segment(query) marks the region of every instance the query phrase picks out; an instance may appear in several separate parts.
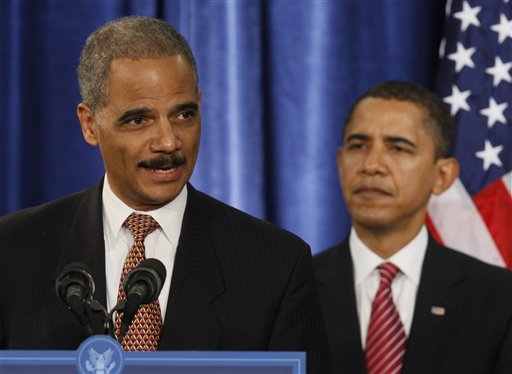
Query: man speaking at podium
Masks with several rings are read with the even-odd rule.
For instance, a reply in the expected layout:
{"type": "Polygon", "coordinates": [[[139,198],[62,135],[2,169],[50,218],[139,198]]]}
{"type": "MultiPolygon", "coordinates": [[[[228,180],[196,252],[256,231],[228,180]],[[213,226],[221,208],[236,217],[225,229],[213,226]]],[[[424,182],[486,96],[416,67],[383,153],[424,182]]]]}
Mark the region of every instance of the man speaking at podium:
{"type": "MultiPolygon", "coordinates": [[[[94,297],[109,310],[125,296],[121,283],[126,274],[146,258],[157,258],[166,266],[167,276],[158,300],[139,309],[121,344],[128,350],[182,350],[307,351],[308,372],[325,372],[329,361],[327,343],[313,279],[310,248],[299,238],[272,225],[258,220],[197,191],[188,183],[198,155],[201,123],[201,95],[194,57],[185,39],[169,24],[161,20],[132,16],[113,21],[93,33],[88,39],[80,57],[78,76],[83,102],[78,105],[77,112],[86,143],[100,148],[106,171],[105,177],[90,189],[49,203],[0,218],[0,349],[39,349],[74,350],[87,336],[79,322],[55,293],[55,280],[64,267],[72,262],[81,262],[89,267],[96,286],[94,297]]],[[[119,318],[114,326],[119,334],[119,318]]]]}

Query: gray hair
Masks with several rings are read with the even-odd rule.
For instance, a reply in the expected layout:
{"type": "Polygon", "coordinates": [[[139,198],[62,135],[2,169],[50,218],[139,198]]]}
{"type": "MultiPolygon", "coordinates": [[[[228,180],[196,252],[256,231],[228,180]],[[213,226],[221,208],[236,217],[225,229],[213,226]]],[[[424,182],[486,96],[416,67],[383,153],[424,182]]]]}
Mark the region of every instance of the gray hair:
{"type": "Polygon", "coordinates": [[[81,54],[77,71],[82,101],[94,111],[107,105],[109,97],[108,88],[108,78],[112,61],[121,58],[137,59],[166,57],[180,55],[189,63],[194,73],[194,78],[197,86],[198,80],[196,62],[190,47],[184,37],[171,25],[163,20],[139,16],[128,16],[110,22],[94,32],[88,38],[81,54]]]}

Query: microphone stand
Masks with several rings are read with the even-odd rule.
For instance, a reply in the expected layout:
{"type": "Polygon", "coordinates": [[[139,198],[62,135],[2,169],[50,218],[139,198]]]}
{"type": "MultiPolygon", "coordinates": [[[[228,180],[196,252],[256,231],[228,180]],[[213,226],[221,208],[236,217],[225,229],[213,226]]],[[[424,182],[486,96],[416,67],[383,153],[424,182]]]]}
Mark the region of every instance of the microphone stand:
{"type": "Polygon", "coordinates": [[[93,298],[94,290],[94,282],[88,267],[81,263],[71,263],[66,266],[57,279],[55,289],[58,296],[75,315],[84,329],[87,335],[91,336],[95,334],[90,318],[90,314],[99,314],[102,324],[100,334],[109,336],[115,339],[121,344],[140,305],[152,302],[157,299],[166,276],[165,266],[157,259],[147,259],[128,274],[124,281],[124,289],[131,289],[127,294],[127,299],[119,301],[110,312],[98,301],[93,298]],[[120,335],[116,336],[113,316],[114,312],[124,312],[120,328],[120,335]],[[128,294],[132,296],[128,298],[128,294]]]}
{"type": "Polygon", "coordinates": [[[126,332],[121,329],[121,334],[118,336],[115,335],[114,324],[114,320],[113,316],[114,312],[118,312],[116,313],[122,312],[125,308],[126,304],[126,300],[120,300],[114,307],[107,316],[108,320],[108,330],[106,334],[117,340],[120,345],[122,341],[126,332]]]}
{"type": "Polygon", "coordinates": [[[111,323],[112,325],[111,319],[106,309],[100,302],[95,299],[91,297],[85,301],[85,303],[93,313],[97,314],[101,314],[101,316],[103,320],[103,335],[108,335],[111,328],[111,323]]]}

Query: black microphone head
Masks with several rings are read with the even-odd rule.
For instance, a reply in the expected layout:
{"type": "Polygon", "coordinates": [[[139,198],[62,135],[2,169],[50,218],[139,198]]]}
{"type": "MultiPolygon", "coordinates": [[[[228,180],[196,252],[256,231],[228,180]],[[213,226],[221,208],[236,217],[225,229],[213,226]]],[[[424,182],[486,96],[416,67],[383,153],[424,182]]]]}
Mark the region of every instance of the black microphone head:
{"type": "Polygon", "coordinates": [[[149,258],[142,262],[139,266],[139,267],[146,268],[150,268],[157,272],[157,273],[161,280],[162,284],[165,282],[166,276],[166,269],[163,263],[159,260],[155,258],[149,258]]]}
{"type": "Polygon", "coordinates": [[[67,304],[67,295],[69,288],[79,288],[82,290],[81,295],[83,299],[87,299],[93,295],[95,287],[91,272],[88,266],[79,262],[72,262],[64,267],[64,268],[56,280],[56,292],[60,299],[67,304]]]}
{"type": "Polygon", "coordinates": [[[147,304],[155,301],[158,297],[165,281],[166,275],[166,268],[160,260],[153,258],[149,258],[144,261],[126,275],[123,284],[124,289],[128,300],[130,297],[131,290],[136,286],[143,285],[148,292],[144,291],[142,300],[140,300],[140,304],[147,304]]]}

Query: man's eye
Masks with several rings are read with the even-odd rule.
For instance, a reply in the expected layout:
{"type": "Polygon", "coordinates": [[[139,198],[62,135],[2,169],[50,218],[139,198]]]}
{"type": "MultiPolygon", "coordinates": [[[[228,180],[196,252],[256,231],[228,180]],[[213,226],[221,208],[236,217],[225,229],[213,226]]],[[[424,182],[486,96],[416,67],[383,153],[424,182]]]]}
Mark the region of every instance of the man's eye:
{"type": "Polygon", "coordinates": [[[391,149],[392,152],[397,153],[409,153],[412,151],[409,148],[400,146],[392,146],[391,149]]]}
{"type": "Polygon", "coordinates": [[[191,111],[184,111],[179,114],[179,118],[182,119],[188,119],[194,116],[195,113],[191,111]]]}
{"type": "Polygon", "coordinates": [[[127,124],[135,126],[139,126],[143,125],[146,121],[146,120],[147,119],[142,116],[137,116],[125,122],[127,123],[127,124]]]}
{"type": "Polygon", "coordinates": [[[364,147],[364,144],[362,143],[351,143],[348,145],[348,149],[360,149],[364,147]]]}

